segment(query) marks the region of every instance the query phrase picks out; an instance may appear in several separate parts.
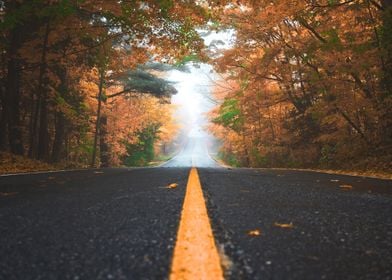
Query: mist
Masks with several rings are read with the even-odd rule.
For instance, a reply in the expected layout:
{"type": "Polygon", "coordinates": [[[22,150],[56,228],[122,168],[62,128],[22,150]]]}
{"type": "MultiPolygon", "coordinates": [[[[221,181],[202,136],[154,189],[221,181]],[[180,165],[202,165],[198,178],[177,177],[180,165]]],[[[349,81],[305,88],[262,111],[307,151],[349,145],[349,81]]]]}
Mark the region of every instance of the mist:
{"type": "MultiPolygon", "coordinates": [[[[204,167],[217,165],[211,156],[215,158],[219,148],[217,139],[209,133],[207,128],[209,123],[207,114],[217,105],[212,94],[214,87],[219,79],[219,75],[214,71],[212,66],[208,64],[191,62],[186,65],[189,71],[184,72],[177,70],[170,70],[166,78],[168,81],[172,82],[178,93],[172,97],[172,102],[177,108],[173,116],[181,127],[180,130],[178,140],[181,144],[182,149],[171,163],[169,162],[167,166],[193,166],[204,167]]],[[[219,32],[209,32],[200,30],[211,57],[218,57],[222,50],[232,47],[234,39],[234,32],[231,30],[219,32]]]]}

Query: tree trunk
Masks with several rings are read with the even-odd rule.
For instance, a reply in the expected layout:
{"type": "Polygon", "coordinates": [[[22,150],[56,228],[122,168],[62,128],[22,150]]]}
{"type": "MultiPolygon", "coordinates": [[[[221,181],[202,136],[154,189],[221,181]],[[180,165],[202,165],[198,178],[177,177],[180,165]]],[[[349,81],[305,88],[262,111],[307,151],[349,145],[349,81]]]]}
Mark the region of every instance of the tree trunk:
{"type": "Polygon", "coordinates": [[[383,28],[384,32],[382,34],[382,46],[384,50],[385,54],[383,60],[383,64],[384,76],[382,80],[385,90],[385,97],[392,95],[392,49],[391,51],[392,45],[392,40],[390,34],[392,26],[392,0],[382,0],[381,2],[384,10],[382,15],[383,23],[383,28]]]}
{"type": "MultiPolygon", "coordinates": [[[[43,43],[41,57],[41,63],[38,84],[38,100],[39,108],[36,109],[39,114],[39,121],[38,138],[37,159],[49,160],[49,146],[50,138],[49,140],[48,121],[48,107],[47,109],[48,100],[47,102],[48,97],[46,83],[48,82],[46,78],[46,74],[47,68],[46,58],[48,50],[48,43],[50,31],[50,23],[49,18],[46,23],[43,43]]],[[[37,124],[34,124],[34,131],[37,131],[37,124]]],[[[38,119],[37,117],[36,123],[38,119]]]]}
{"type": "Polygon", "coordinates": [[[104,70],[100,70],[99,85],[99,90],[97,99],[98,99],[97,117],[95,126],[95,130],[93,147],[91,167],[95,167],[97,150],[97,146],[99,133],[101,117],[102,96],[103,91],[104,77],[104,70]]]}
{"type": "Polygon", "coordinates": [[[109,146],[106,140],[107,132],[107,117],[104,113],[101,118],[100,127],[100,160],[101,164],[100,167],[105,168],[105,167],[109,167],[110,163],[109,162],[109,146]]]}
{"type": "Polygon", "coordinates": [[[18,56],[18,52],[22,44],[23,26],[17,25],[11,32],[10,37],[10,41],[8,53],[9,58],[7,71],[6,100],[5,108],[7,108],[8,134],[9,144],[11,152],[22,156],[24,153],[20,115],[20,91],[21,69],[21,60],[18,56]]]}
{"type": "Polygon", "coordinates": [[[65,115],[61,112],[57,113],[57,114],[55,126],[55,135],[53,144],[52,155],[52,162],[56,163],[60,161],[63,153],[64,147],[64,141],[66,133],[65,132],[66,120],[65,115]]]}
{"type": "Polygon", "coordinates": [[[7,61],[6,58],[6,53],[3,52],[1,55],[1,63],[2,67],[1,71],[2,75],[0,78],[0,99],[1,103],[0,122],[0,150],[4,150],[3,151],[7,149],[7,134],[8,126],[6,104],[6,98],[5,81],[5,77],[7,61]]]}
{"type": "Polygon", "coordinates": [[[7,105],[6,107],[5,93],[3,85],[0,85],[1,106],[0,119],[0,151],[5,151],[7,147],[7,130],[8,126],[7,117],[7,109],[6,111],[7,105]]]}
{"type": "Polygon", "coordinates": [[[47,98],[47,94],[45,93],[42,97],[40,116],[39,131],[38,138],[39,138],[37,154],[37,159],[42,160],[48,160],[49,154],[49,145],[50,139],[48,128],[48,119],[47,98]]]}
{"type": "Polygon", "coordinates": [[[381,3],[383,9],[382,16],[383,31],[381,34],[381,43],[383,50],[382,59],[382,63],[383,75],[381,79],[381,85],[383,89],[383,94],[381,95],[381,99],[380,106],[383,108],[377,109],[382,113],[379,119],[378,132],[379,138],[382,144],[388,147],[392,144],[392,128],[391,109],[385,105],[385,100],[391,96],[392,96],[392,38],[390,34],[392,27],[392,0],[382,0],[381,3]]]}

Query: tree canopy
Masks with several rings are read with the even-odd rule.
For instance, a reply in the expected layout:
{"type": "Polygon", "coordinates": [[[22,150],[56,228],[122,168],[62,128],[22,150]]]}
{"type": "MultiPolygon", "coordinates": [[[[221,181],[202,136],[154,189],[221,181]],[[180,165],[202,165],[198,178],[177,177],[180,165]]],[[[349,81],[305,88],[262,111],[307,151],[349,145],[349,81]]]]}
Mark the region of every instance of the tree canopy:
{"type": "Polygon", "coordinates": [[[390,1],[351,0],[347,1],[299,1],[279,0],[275,1],[242,1],[225,8],[224,22],[236,30],[237,41],[234,48],[215,60],[215,65],[224,75],[228,89],[222,95],[222,89],[216,88],[217,97],[222,103],[212,114],[213,125],[212,130],[223,142],[223,154],[228,158],[236,158],[237,164],[256,166],[336,167],[365,169],[369,167],[391,170],[392,132],[392,52],[391,36],[392,6],[390,1]]]}
{"type": "MultiPolygon", "coordinates": [[[[173,137],[177,126],[171,116],[170,96],[176,92],[172,84],[166,82],[160,72],[174,68],[186,71],[190,61],[211,62],[224,78],[224,90],[215,89],[220,104],[211,114],[211,130],[223,140],[222,154],[237,164],[253,166],[315,166],[332,167],[337,165],[366,167],[371,165],[390,170],[392,143],[392,3],[388,0],[344,0],[297,1],[293,0],[259,1],[248,0],[228,1],[203,0],[196,1],[156,0],[0,0],[0,132],[0,150],[49,162],[63,162],[67,164],[98,165],[120,164],[135,149],[146,149],[137,141],[152,140],[156,148],[173,137]],[[212,55],[205,47],[200,34],[200,27],[212,29],[234,29],[236,40],[233,48],[212,55]]],[[[211,45],[218,47],[222,42],[214,40],[211,45]]]]}

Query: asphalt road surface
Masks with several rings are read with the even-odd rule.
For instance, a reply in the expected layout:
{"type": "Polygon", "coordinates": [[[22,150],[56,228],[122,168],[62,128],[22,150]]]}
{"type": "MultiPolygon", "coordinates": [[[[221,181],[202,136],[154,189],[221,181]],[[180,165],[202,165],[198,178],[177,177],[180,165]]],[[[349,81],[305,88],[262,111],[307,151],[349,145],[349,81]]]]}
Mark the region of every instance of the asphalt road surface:
{"type": "Polygon", "coordinates": [[[180,152],[180,153],[170,160],[162,165],[162,167],[195,167],[216,168],[220,167],[218,163],[214,160],[213,160],[209,154],[207,145],[208,141],[208,135],[199,128],[190,130],[188,137],[183,149],[180,152]]]}
{"type": "Polygon", "coordinates": [[[357,177],[285,170],[228,169],[220,167],[208,156],[203,137],[196,135],[178,156],[159,168],[85,170],[0,177],[0,279],[168,279],[178,230],[190,166],[197,166],[216,244],[219,249],[226,279],[392,279],[392,181],[357,177]],[[173,183],[179,184],[176,188],[166,188],[173,183]]]}

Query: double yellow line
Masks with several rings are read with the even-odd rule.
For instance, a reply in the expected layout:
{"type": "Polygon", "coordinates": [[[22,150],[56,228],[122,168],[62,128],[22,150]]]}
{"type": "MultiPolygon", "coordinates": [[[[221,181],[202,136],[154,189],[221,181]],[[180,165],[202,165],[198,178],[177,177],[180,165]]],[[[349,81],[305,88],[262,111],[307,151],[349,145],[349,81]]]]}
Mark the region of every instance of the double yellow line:
{"type": "Polygon", "coordinates": [[[196,168],[192,168],[188,180],[185,198],[182,210],[180,224],[177,236],[170,276],[170,280],[194,280],[210,279],[217,280],[224,279],[218,251],[216,247],[215,242],[206,208],[206,204],[204,199],[198,174],[196,168]]]}

